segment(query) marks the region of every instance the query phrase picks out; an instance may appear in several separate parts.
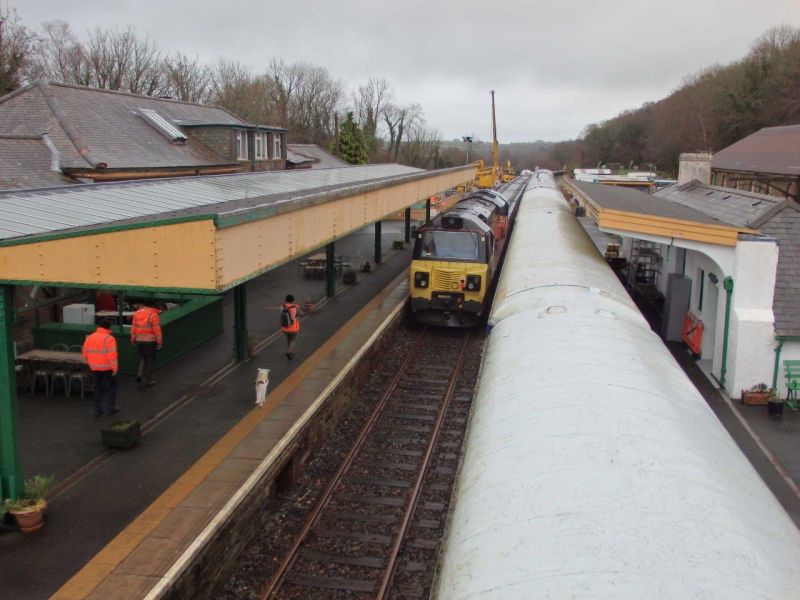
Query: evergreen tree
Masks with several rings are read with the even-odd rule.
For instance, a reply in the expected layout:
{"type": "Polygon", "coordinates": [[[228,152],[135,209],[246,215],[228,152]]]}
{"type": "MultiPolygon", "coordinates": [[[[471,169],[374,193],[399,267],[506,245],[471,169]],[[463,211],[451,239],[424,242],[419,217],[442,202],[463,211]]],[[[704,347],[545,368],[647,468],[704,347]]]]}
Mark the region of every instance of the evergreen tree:
{"type": "Polygon", "coordinates": [[[353,116],[353,112],[348,112],[346,120],[342,123],[340,132],[339,145],[339,157],[343,160],[351,164],[367,164],[368,160],[368,155],[367,148],[362,131],[354,121],[353,116]]]}

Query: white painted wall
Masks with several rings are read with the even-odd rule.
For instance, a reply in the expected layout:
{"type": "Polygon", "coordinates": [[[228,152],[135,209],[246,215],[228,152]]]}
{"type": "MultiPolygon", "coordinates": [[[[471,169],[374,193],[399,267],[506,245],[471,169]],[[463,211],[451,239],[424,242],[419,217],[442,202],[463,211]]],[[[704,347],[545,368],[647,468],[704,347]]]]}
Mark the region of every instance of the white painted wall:
{"type": "Polygon", "coordinates": [[[774,366],[774,350],[776,346],[772,306],[779,248],[773,239],[742,236],[736,246],[732,276],[734,281],[728,351],[726,387],[730,396],[739,397],[742,390],[762,382],[771,384],[774,366]]]}
{"type": "Polygon", "coordinates": [[[701,359],[712,359],[712,373],[718,378],[720,374],[718,370],[713,370],[713,361],[717,348],[721,354],[721,345],[717,344],[717,335],[718,312],[721,308],[724,312],[724,299],[720,303],[720,289],[726,275],[718,265],[706,255],[694,250],[687,250],[685,275],[692,280],[692,288],[689,309],[695,317],[700,319],[703,323],[704,328],[701,346],[701,359]],[[702,270],[703,300],[701,309],[700,302],[700,292],[701,286],[698,277],[698,270],[702,270]],[[713,273],[718,279],[715,285],[709,278],[709,273],[713,273]]]}

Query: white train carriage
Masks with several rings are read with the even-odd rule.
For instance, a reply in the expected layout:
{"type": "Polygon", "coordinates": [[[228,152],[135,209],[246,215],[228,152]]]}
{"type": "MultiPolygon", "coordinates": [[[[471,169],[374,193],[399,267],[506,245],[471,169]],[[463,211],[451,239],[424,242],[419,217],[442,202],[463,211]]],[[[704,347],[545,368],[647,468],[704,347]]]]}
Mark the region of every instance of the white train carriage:
{"type": "Polygon", "coordinates": [[[491,329],[435,588],[436,599],[538,598],[651,599],[800,599],[800,532],[640,313],[592,244],[548,173],[538,172],[524,194],[489,322],[491,329]]]}

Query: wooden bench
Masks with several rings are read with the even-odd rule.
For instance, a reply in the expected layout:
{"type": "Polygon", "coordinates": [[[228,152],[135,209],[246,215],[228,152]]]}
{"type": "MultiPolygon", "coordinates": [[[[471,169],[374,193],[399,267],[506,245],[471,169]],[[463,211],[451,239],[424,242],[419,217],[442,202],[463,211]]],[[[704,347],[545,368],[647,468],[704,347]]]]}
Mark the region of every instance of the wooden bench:
{"type": "Polygon", "coordinates": [[[793,410],[798,410],[798,391],[800,391],[800,360],[784,360],[784,366],[787,389],[787,405],[793,410]]]}

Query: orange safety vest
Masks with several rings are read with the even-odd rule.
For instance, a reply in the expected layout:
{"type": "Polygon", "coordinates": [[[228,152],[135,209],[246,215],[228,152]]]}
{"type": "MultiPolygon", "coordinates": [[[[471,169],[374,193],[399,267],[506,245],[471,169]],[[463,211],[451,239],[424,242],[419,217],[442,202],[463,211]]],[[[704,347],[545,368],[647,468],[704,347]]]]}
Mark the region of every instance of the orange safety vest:
{"type": "Polygon", "coordinates": [[[295,333],[299,332],[300,328],[300,323],[297,317],[297,310],[299,307],[299,305],[292,303],[284,303],[283,307],[288,309],[293,320],[292,325],[285,327],[281,328],[282,332],[287,333],[295,333]]]}
{"type": "Polygon", "coordinates": [[[111,371],[116,372],[118,369],[118,357],[116,340],[111,334],[110,330],[99,326],[95,332],[87,336],[82,348],[82,352],[91,371],[111,371]]]}
{"type": "Polygon", "coordinates": [[[149,307],[140,307],[134,314],[132,319],[131,342],[156,342],[158,346],[162,345],[162,334],[160,322],[157,309],[149,307]]]}

